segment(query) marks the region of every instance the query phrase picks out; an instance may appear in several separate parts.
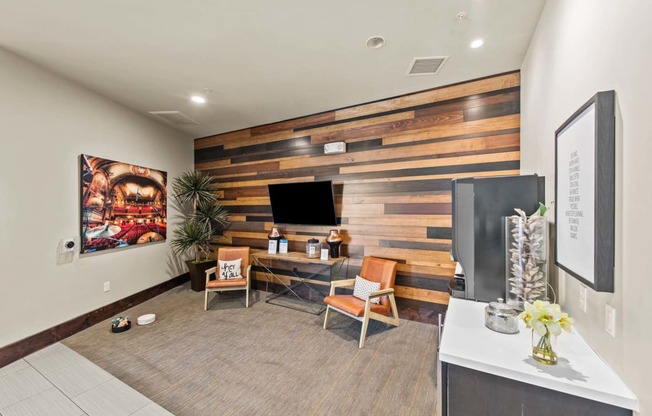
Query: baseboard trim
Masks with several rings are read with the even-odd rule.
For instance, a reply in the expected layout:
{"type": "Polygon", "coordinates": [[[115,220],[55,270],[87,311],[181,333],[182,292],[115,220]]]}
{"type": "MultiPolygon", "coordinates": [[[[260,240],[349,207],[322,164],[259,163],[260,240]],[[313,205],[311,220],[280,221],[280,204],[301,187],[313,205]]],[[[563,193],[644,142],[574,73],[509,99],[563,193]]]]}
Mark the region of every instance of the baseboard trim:
{"type": "Polygon", "coordinates": [[[116,314],[161,294],[177,286],[189,281],[189,273],[181,275],[92,311],[82,315],[8,345],[0,349],[0,368],[39,350],[57,342],[100,322],[111,317],[116,314]]]}

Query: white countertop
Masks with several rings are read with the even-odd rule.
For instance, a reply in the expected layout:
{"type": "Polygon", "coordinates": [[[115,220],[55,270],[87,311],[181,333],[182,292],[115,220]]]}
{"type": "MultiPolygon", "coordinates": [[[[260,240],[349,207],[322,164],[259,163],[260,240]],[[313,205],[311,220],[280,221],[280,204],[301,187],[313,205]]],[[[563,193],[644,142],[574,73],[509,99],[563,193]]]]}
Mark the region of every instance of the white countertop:
{"type": "Polygon", "coordinates": [[[531,358],[531,329],[527,329],[523,323],[519,323],[520,333],[511,335],[501,334],[484,327],[484,308],[487,304],[473,301],[451,298],[446,316],[439,353],[440,360],[444,362],[573,395],[616,406],[638,411],[638,399],[633,393],[608,365],[599,357],[582,337],[574,329],[572,334],[562,333],[557,340],[558,363],[554,365],[544,365],[531,358]]]}

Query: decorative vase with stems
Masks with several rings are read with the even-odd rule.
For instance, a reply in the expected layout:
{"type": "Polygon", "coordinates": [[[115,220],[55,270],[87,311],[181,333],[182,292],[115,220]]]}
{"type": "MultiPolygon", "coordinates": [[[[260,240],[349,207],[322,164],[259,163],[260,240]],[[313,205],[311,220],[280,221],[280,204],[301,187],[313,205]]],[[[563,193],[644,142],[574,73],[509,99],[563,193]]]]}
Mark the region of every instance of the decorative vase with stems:
{"type": "Polygon", "coordinates": [[[180,256],[188,254],[195,259],[186,261],[191,273],[191,288],[196,291],[204,290],[205,279],[201,271],[212,266],[210,256],[210,243],[213,237],[222,232],[229,224],[228,212],[219,202],[215,193],[217,186],[209,174],[199,171],[188,171],[173,180],[172,184],[173,194],[172,200],[174,208],[180,213],[182,221],[173,234],[171,246],[176,255],[180,256]],[[204,262],[206,267],[199,267],[204,262]]]}
{"type": "Polygon", "coordinates": [[[557,360],[557,352],[556,344],[557,336],[553,334],[547,329],[543,335],[539,335],[535,330],[532,330],[532,357],[536,360],[545,364],[556,364],[557,360]]]}
{"type": "Polygon", "coordinates": [[[550,304],[549,302],[537,300],[533,303],[525,302],[525,309],[519,316],[525,323],[527,328],[532,328],[532,358],[544,364],[552,365],[557,363],[556,337],[560,335],[562,330],[570,333],[574,322],[566,313],[562,312],[559,304],[550,304]]]}
{"type": "Polygon", "coordinates": [[[547,293],[547,221],[544,215],[548,209],[540,203],[539,209],[529,217],[521,209],[514,209],[519,215],[508,217],[506,223],[507,251],[507,304],[518,310],[523,310],[525,302],[531,302],[544,299],[547,293]]]}

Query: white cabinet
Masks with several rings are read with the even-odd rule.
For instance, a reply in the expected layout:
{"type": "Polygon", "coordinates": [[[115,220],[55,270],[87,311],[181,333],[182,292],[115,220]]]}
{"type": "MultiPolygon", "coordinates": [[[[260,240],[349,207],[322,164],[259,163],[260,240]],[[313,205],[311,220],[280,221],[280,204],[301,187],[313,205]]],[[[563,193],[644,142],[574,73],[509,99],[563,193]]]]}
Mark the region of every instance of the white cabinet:
{"type": "Polygon", "coordinates": [[[562,414],[566,416],[632,415],[632,410],[638,410],[638,400],[619,377],[609,368],[578,333],[562,334],[558,340],[559,363],[549,367],[534,361],[530,356],[531,332],[522,325],[518,334],[508,335],[492,331],[484,326],[484,303],[451,298],[438,354],[440,362],[438,385],[442,390],[442,415],[463,416],[483,415],[510,416],[562,414]]]}

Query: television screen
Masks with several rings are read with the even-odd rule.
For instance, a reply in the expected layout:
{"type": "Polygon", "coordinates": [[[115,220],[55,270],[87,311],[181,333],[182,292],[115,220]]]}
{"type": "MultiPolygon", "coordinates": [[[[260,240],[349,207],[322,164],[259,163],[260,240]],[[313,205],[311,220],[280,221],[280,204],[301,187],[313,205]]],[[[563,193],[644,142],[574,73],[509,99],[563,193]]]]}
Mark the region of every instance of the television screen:
{"type": "Polygon", "coordinates": [[[322,225],[337,225],[333,192],[331,181],[318,181],[316,182],[309,182],[278,184],[269,184],[268,188],[274,223],[279,224],[322,225]]]}

